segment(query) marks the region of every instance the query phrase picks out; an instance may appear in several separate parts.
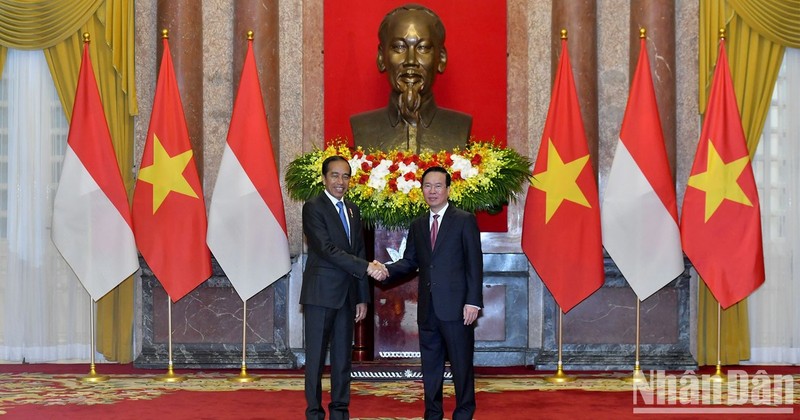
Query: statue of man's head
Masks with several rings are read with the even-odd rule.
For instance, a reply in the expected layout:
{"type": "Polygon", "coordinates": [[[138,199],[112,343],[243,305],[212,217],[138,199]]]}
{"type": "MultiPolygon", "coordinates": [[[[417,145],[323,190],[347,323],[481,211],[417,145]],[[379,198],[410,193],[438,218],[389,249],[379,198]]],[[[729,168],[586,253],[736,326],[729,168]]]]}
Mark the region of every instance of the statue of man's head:
{"type": "Polygon", "coordinates": [[[382,72],[387,71],[389,82],[393,90],[399,94],[398,107],[403,117],[411,123],[419,120],[419,108],[425,99],[432,95],[431,90],[436,74],[444,71],[447,60],[447,54],[444,46],[445,38],[445,29],[439,17],[431,10],[421,5],[409,4],[397,8],[389,12],[382,21],[378,31],[379,41],[377,60],[378,69],[382,72]]]}

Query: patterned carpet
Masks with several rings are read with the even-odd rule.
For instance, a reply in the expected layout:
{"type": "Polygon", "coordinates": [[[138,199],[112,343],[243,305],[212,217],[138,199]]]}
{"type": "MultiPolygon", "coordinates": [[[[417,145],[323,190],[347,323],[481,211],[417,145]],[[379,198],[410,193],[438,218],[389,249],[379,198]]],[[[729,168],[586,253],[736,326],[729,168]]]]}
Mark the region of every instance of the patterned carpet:
{"type": "MultiPolygon", "coordinates": [[[[111,374],[108,381],[93,383],[80,381],[87,374],[65,373],[0,373],[0,416],[14,413],[18,407],[32,406],[58,407],[77,406],[112,405],[125,401],[153,401],[177,392],[221,392],[249,390],[270,393],[285,391],[303,392],[303,374],[255,373],[261,380],[248,383],[240,383],[226,380],[236,376],[236,372],[199,372],[179,373],[187,378],[184,382],[170,383],[155,381],[166,372],[153,371],[153,374],[111,374]]],[[[608,393],[628,393],[626,398],[629,402],[633,385],[619,379],[628,375],[621,373],[605,373],[581,374],[574,382],[552,383],[545,380],[550,374],[536,374],[499,376],[480,376],[475,380],[479,401],[486,401],[500,394],[539,391],[549,392],[569,390],[608,393]]],[[[789,379],[776,386],[763,382],[772,380],[773,376],[748,377],[748,391],[721,385],[721,399],[718,403],[719,407],[730,406],[731,397],[752,406],[755,397],[764,406],[797,406],[800,402],[800,373],[781,376],[789,379]],[[782,404],[773,404],[777,395],[782,404]],[[773,398],[766,402],[765,396],[773,398]]],[[[714,404],[703,391],[704,380],[680,375],[671,386],[669,376],[658,387],[652,379],[648,384],[652,394],[662,405],[691,404],[714,404]]],[[[415,403],[415,409],[421,406],[422,388],[420,381],[362,381],[354,380],[352,384],[352,396],[378,397],[401,403],[415,403]]],[[[453,386],[445,386],[445,397],[452,397],[453,386]]],[[[328,385],[327,378],[322,384],[328,385]]]]}

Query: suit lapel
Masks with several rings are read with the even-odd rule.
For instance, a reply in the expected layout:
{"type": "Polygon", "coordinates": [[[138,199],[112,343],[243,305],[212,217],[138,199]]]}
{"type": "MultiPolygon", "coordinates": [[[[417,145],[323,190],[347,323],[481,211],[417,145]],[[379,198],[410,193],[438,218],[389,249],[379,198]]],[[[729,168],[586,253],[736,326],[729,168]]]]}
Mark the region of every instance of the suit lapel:
{"type": "MultiPolygon", "coordinates": [[[[437,234],[436,243],[440,246],[436,247],[431,246],[432,253],[435,253],[437,249],[440,249],[447,240],[447,238],[452,230],[453,226],[455,223],[453,212],[451,211],[452,207],[452,204],[447,207],[440,220],[439,227],[437,234]],[[443,223],[446,219],[447,223],[443,223]]],[[[428,238],[430,238],[430,226],[428,226],[428,238]]],[[[430,242],[430,239],[427,241],[430,242]]]]}
{"type": "MultiPolygon", "coordinates": [[[[340,232],[340,239],[343,243],[350,244],[347,237],[344,227],[342,224],[339,216],[337,207],[332,203],[324,192],[321,201],[324,208],[327,208],[326,213],[328,214],[329,222],[330,223],[338,226],[337,231],[340,232]]],[[[347,202],[345,202],[345,211],[349,211],[349,207],[347,202]]],[[[353,232],[352,227],[352,220],[350,221],[351,233],[353,232]]]]}

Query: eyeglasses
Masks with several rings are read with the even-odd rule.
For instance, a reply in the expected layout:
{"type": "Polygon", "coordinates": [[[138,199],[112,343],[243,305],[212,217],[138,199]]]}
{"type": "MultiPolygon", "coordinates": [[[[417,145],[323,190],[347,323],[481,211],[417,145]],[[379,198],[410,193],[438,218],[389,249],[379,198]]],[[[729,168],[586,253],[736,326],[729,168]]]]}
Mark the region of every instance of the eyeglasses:
{"type": "Polygon", "coordinates": [[[425,191],[432,191],[439,192],[446,188],[446,185],[438,183],[437,184],[433,184],[425,183],[427,184],[423,184],[422,189],[425,191]]]}

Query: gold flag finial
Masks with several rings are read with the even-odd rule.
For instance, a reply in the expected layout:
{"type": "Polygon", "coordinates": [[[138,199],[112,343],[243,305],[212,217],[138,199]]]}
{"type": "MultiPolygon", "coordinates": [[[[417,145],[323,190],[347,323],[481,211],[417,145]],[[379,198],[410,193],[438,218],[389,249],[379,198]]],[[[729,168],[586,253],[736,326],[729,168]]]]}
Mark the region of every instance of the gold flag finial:
{"type": "Polygon", "coordinates": [[[641,39],[645,39],[646,37],[646,29],[644,28],[640,28],[639,31],[639,38],[641,39]]]}
{"type": "Polygon", "coordinates": [[[562,28],[560,37],[562,40],[566,40],[567,38],[567,30],[562,28]]]}
{"type": "Polygon", "coordinates": [[[169,33],[168,29],[162,29],[161,34],[162,32],[162,38],[164,39],[168,39],[169,37],[169,33]]]}
{"type": "Polygon", "coordinates": [[[84,32],[86,33],[83,33],[83,39],[84,43],[89,43],[90,41],[90,34],[88,32],[84,32]]]}
{"type": "Polygon", "coordinates": [[[720,28],[719,31],[719,38],[720,40],[724,40],[726,37],[725,32],[727,31],[723,28],[720,28]]]}
{"type": "Polygon", "coordinates": [[[247,34],[247,40],[248,40],[252,41],[254,38],[254,32],[252,30],[248,30],[246,36],[247,34]]]}

